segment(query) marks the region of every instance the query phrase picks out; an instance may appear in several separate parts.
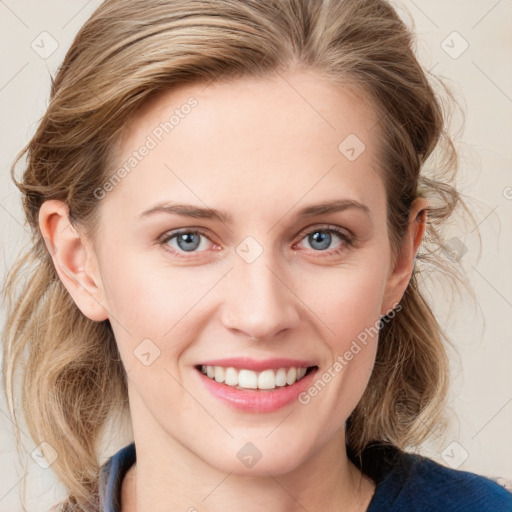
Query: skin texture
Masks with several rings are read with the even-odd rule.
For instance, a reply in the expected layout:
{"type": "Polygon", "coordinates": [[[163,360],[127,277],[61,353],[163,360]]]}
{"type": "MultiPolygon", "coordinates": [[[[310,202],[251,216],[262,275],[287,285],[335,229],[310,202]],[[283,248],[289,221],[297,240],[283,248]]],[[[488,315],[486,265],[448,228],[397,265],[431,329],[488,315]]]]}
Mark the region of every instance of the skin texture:
{"type": "Polygon", "coordinates": [[[83,314],[96,321],[110,319],[128,377],[130,407],[138,460],[123,482],[122,511],[145,510],[272,511],[325,510],[366,511],[375,486],[350,463],[346,455],[344,423],[362,395],[374,364],[377,342],[375,336],[319,394],[306,405],[295,402],[276,412],[259,414],[237,411],[210,394],[202,385],[194,366],[203,360],[239,356],[255,358],[290,357],[317,361],[320,376],[365,328],[369,328],[400,301],[410,279],[416,253],[424,233],[426,200],[420,197],[412,205],[408,232],[395,267],[392,263],[386,220],[386,194],[378,165],[376,115],[362,94],[332,84],[311,72],[299,71],[263,79],[181,86],[152,101],[134,119],[119,145],[116,164],[121,166],[156,127],[192,96],[199,102],[100,203],[100,227],[95,240],[89,240],[69,224],[66,204],[53,200],[43,203],[39,219],[42,233],[56,249],[53,258],[59,276],[83,314]],[[162,200],[226,210],[233,218],[232,223],[160,213],[138,219],[139,214],[162,200]],[[300,220],[295,213],[303,207],[328,200],[349,198],[368,206],[369,215],[354,208],[300,220]],[[167,232],[181,228],[200,229],[206,232],[194,253],[182,250],[175,239],[164,243],[157,241],[167,232]],[[323,251],[308,234],[329,226],[336,226],[356,236],[351,246],[333,233],[330,245],[323,251]],[[351,133],[365,143],[365,150],[352,162],[337,147],[351,133]],[[249,264],[235,249],[250,235],[264,252],[249,264]],[[133,353],[147,338],[160,350],[159,356],[147,367],[133,353]],[[249,441],[263,454],[251,469],[239,461],[237,452],[249,441]]]}

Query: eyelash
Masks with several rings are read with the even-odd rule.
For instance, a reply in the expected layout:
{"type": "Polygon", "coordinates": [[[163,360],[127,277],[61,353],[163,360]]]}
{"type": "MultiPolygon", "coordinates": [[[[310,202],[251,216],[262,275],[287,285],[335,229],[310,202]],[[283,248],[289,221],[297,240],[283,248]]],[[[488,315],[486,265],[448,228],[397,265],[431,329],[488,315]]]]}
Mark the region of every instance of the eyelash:
{"type": "MultiPolygon", "coordinates": [[[[327,257],[340,254],[352,246],[355,241],[355,237],[346,233],[336,226],[327,225],[327,226],[316,227],[312,229],[305,228],[298,236],[300,242],[309,235],[319,232],[335,234],[344,242],[338,249],[326,250],[313,251],[316,252],[327,254],[327,257]]],[[[206,232],[200,229],[182,229],[168,232],[160,238],[159,243],[167,250],[178,257],[187,258],[185,251],[178,251],[169,247],[168,242],[180,234],[187,234],[191,233],[195,234],[199,234],[210,240],[206,232]]],[[[194,254],[193,250],[188,254],[194,254]]]]}

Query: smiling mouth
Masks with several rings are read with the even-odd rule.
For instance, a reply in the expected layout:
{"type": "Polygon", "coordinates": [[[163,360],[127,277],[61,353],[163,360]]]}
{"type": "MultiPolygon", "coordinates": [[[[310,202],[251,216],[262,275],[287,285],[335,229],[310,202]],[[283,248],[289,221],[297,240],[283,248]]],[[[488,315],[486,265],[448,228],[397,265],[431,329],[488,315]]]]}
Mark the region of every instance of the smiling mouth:
{"type": "Polygon", "coordinates": [[[216,382],[241,390],[273,390],[291,386],[309,374],[318,369],[318,366],[302,367],[284,367],[276,369],[269,369],[258,372],[252,370],[240,368],[204,365],[196,365],[195,369],[216,382]]]}

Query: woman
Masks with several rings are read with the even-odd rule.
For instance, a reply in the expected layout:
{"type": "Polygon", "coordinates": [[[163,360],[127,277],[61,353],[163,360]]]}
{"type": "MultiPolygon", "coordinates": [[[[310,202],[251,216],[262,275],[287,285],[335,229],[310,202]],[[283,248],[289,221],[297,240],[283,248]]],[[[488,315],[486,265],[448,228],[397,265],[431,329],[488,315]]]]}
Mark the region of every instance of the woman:
{"type": "Polygon", "coordinates": [[[60,510],[150,511],[171,510],[302,510],[389,511],[422,510],[510,511],[512,495],[486,478],[449,469],[405,450],[419,445],[439,424],[448,381],[445,336],[418,288],[416,262],[430,260],[419,250],[422,241],[441,246],[440,228],[456,207],[465,205],[449,181],[434,181],[419,173],[436,148],[449,176],[457,159],[444,127],[441,107],[411,48],[411,34],[385,1],[117,1],[104,2],[80,31],[54,80],[49,108],[24,152],[29,160],[19,186],[35,246],[11,271],[6,288],[11,301],[5,339],[5,385],[14,418],[14,374],[24,363],[22,400],[30,433],[48,457],[54,454],[53,470],[70,491],[60,510]],[[100,466],[97,451],[113,413],[128,407],[135,441],[100,466]]]}

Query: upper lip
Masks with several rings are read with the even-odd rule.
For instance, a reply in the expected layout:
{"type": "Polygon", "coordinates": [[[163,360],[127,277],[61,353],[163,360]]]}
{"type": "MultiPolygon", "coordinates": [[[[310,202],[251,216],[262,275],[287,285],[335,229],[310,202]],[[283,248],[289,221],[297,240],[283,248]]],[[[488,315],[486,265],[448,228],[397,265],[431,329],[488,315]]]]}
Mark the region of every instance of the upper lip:
{"type": "Polygon", "coordinates": [[[245,357],[235,357],[233,358],[227,358],[205,361],[198,363],[198,366],[208,366],[233,367],[237,369],[247,369],[255,371],[263,371],[269,369],[277,369],[287,367],[305,368],[318,365],[315,361],[302,360],[286,358],[274,358],[261,360],[257,360],[245,357]]]}

